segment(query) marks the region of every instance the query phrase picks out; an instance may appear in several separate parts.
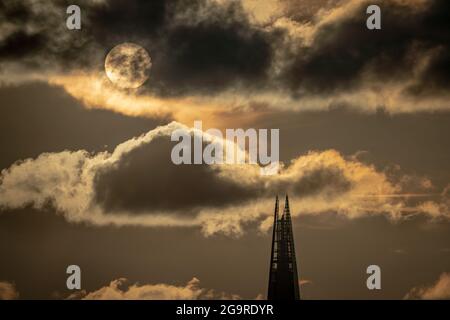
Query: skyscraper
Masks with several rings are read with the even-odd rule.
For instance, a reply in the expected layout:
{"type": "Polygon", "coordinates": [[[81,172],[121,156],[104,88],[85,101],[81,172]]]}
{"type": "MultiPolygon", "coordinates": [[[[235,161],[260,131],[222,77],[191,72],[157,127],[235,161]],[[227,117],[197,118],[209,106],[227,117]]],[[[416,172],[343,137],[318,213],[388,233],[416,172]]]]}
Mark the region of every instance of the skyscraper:
{"type": "Polygon", "coordinates": [[[279,218],[279,203],[278,196],[276,197],[274,219],[272,242],[269,277],[268,294],[267,296],[268,300],[299,300],[300,296],[297,269],[294,242],[288,196],[286,195],[285,205],[283,215],[279,218]]]}

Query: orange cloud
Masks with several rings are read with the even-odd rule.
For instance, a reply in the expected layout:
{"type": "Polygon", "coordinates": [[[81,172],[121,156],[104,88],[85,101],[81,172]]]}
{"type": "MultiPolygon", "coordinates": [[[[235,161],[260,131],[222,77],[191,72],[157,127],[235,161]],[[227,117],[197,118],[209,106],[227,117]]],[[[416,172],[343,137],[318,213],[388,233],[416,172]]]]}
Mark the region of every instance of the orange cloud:
{"type": "Polygon", "coordinates": [[[198,279],[194,277],[185,285],[180,286],[167,284],[150,284],[138,285],[140,284],[127,285],[127,279],[121,278],[111,281],[109,285],[101,288],[92,292],[80,291],[69,296],[68,299],[99,300],[188,300],[223,299],[230,300],[241,299],[238,295],[214,291],[216,290],[202,288],[198,279]]]}
{"type": "Polygon", "coordinates": [[[406,294],[405,299],[416,299],[431,300],[435,300],[450,299],[450,273],[442,273],[437,281],[433,285],[429,286],[420,287],[416,287],[412,289],[406,294]]]}
{"type": "Polygon", "coordinates": [[[0,281],[0,300],[10,300],[17,299],[19,296],[19,294],[14,284],[9,282],[2,281],[1,283],[0,281]]]}
{"type": "MultiPolygon", "coordinates": [[[[219,233],[235,236],[242,235],[244,225],[250,222],[260,222],[262,231],[268,230],[270,226],[273,197],[277,192],[289,192],[293,203],[292,216],[303,214],[317,215],[328,212],[334,212],[350,219],[370,215],[385,214],[395,221],[414,214],[424,213],[434,218],[448,218],[448,192],[443,192],[441,199],[431,202],[425,193],[416,198],[425,200],[411,206],[407,201],[411,194],[401,184],[373,166],[360,162],[353,157],[347,158],[335,150],[313,151],[294,159],[288,164],[281,164],[280,174],[269,176],[261,176],[259,166],[247,164],[237,165],[213,165],[209,167],[209,174],[220,183],[237,185],[246,190],[258,190],[243,201],[220,206],[195,207],[196,214],[182,219],[176,214],[168,214],[165,210],[149,207],[139,215],[125,209],[110,215],[96,200],[95,178],[98,172],[115,166],[132,151],[150,144],[154,139],[164,137],[169,138],[174,129],[182,129],[192,133],[192,129],[175,122],[165,126],[159,127],[139,137],[130,139],[118,145],[112,153],[106,152],[91,154],[84,150],[42,154],[35,159],[28,159],[15,163],[9,168],[2,171],[0,178],[0,208],[20,208],[30,205],[38,209],[50,204],[70,222],[86,222],[96,225],[120,225],[200,227],[206,236],[219,233]]],[[[169,185],[177,185],[184,182],[177,181],[179,176],[171,175],[169,185]]],[[[167,154],[154,153],[152,157],[162,157],[167,158],[167,154]]],[[[148,170],[159,170],[149,166],[148,170]]]]}

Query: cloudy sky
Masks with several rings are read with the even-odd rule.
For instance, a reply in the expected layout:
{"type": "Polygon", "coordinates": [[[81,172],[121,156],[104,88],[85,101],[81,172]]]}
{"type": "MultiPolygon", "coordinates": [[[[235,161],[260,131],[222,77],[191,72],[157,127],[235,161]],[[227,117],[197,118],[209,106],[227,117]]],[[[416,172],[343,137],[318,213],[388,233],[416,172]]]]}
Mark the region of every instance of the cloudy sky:
{"type": "Polygon", "coordinates": [[[246,299],[265,298],[268,280],[271,223],[275,195],[290,196],[302,298],[308,299],[357,299],[450,298],[450,31],[450,4],[444,0],[235,0],[107,0],[85,1],[3,0],[0,7],[0,299],[104,299],[246,299]],[[204,128],[280,129],[280,169],[277,175],[262,176],[257,165],[174,165],[170,157],[172,148],[171,133],[179,129],[194,137],[200,133],[192,129],[195,120],[201,120],[204,128]],[[149,76],[142,86],[129,85],[120,75],[126,62],[112,58],[109,70],[120,78],[112,81],[105,72],[105,60],[111,49],[126,42],[141,45],[145,64],[134,64],[127,75],[135,79],[149,76]],[[366,267],[374,263],[382,267],[382,290],[369,291],[366,286],[366,267]],[[78,264],[82,271],[82,291],[66,290],[66,266],[78,264]],[[377,3],[382,11],[382,30],[366,29],[366,7],[377,3]],[[75,3],[81,8],[82,30],[66,29],[66,7],[75,3]]]}

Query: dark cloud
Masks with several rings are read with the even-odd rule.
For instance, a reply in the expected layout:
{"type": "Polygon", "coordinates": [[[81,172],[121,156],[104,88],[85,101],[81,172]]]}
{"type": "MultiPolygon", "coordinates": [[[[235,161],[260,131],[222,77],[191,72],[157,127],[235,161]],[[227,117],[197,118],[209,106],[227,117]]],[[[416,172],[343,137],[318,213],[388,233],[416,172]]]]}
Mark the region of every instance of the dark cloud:
{"type": "Polygon", "coordinates": [[[106,212],[127,211],[146,213],[150,211],[160,211],[176,213],[183,215],[194,215],[199,207],[220,207],[239,204],[257,197],[259,188],[255,186],[249,188],[232,181],[220,178],[211,166],[205,164],[199,165],[177,165],[173,164],[170,157],[171,151],[175,143],[170,142],[169,137],[161,137],[128,153],[122,157],[119,163],[96,173],[95,182],[96,201],[102,205],[106,212]]]}
{"type": "Polygon", "coordinates": [[[387,82],[403,81],[414,78],[414,71],[421,59],[428,56],[431,60],[417,80],[419,82],[409,91],[419,94],[430,90],[443,90],[448,87],[449,72],[447,67],[450,57],[449,50],[450,36],[447,31],[450,26],[449,20],[445,18],[450,15],[450,2],[443,0],[435,0],[421,10],[411,5],[407,6],[393,1],[374,1],[373,4],[378,4],[382,11],[382,30],[373,31],[366,28],[366,13],[367,3],[363,1],[354,13],[349,13],[338,19],[320,26],[311,46],[301,47],[293,53],[292,60],[282,74],[283,82],[296,92],[319,94],[354,90],[365,86],[364,73],[376,81],[387,82]],[[433,50],[439,50],[433,55],[433,50]]]}
{"type": "MultiPolygon", "coordinates": [[[[450,86],[450,47],[438,47],[433,54],[431,60],[424,73],[420,75],[416,83],[406,89],[406,93],[416,96],[432,96],[438,94],[448,94],[448,89],[450,86]]],[[[446,40],[450,42],[450,39],[446,40]]]]}
{"type": "Polygon", "coordinates": [[[65,2],[51,3],[41,2],[40,6],[50,8],[61,15],[48,17],[23,3],[9,2],[0,6],[0,13],[6,21],[18,27],[17,31],[9,33],[0,42],[0,59],[9,60],[22,63],[30,61],[38,71],[50,66],[64,71],[73,68],[102,70],[103,60],[110,49],[121,42],[134,42],[143,46],[149,51],[154,64],[151,80],[147,82],[147,87],[161,94],[172,94],[188,93],[194,90],[207,92],[220,90],[236,84],[253,84],[264,80],[272,60],[272,42],[269,34],[251,25],[241,5],[237,2],[232,2],[221,5],[210,1],[202,0],[145,1],[141,0],[125,1],[112,0],[102,4],[95,4],[84,1],[75,1],[82,9],[82,29],[78,31],[65,30],[65,2]],[[25,27],[36,26],[36,32],[27,32],[25,27]],[[26,60],[15,61],[18,57],[26,60]]]}
{"type": "Polygon", "coordinates": [[[94,66],[99,62],[96,53],[96,43],[93,39],[89,29],[91,25],[87,19],[82,19],[82,30],[71,31],[66,28],[66,8],[71,4],[77,4],[86,10],[90,10],[95,5],[92,1],[80,0],[75,3],[71,1],[38,1],[32,2],[11,0],[0,3],[0,20],[4,24],[0,28],[0,61],[17,63],[28,68],[32,71],[45,71],[52,70],[67,71],[73,68],[86,68],[94,66]]]}
{"type": "MultiPolygon", "coordinates": [[[[280,85],[291,89],[294,94],[328,94],[351,91],[367,86],[365,75],[380,83],[401,82],[415,80],[404,92],[413,96],[445,94],[449,83],[450,47],[449,23],[450,3],[444,0],[434,0],[421,7],[394,1],[374,1],[382,8],[382,30],[372,31],[365,28],[367,2],[362,2],[358,9],[328,23],[321,24],[318,28],[312,44],[307,46],[295,39],[289,39],[284,29],[267,29],[254,25],[240,3],[233,1],[221,3],[203,0],[144,1],[140,0],[125,1],[111,0],[101,4],[79,0],[74,2],[82,7],[83,27],[79,32],[65,29],[65,9],[68,2],[39,2],[39,7],[52,10],[37,10],[24,2],[14,1],[1,2],[0,9],[1,19],[15,26],[13,31],[2,30],[3,38],[0,42],[0,60],[15,61],[38,69],[47,68],[52,65],[60,70],[68,70],[72,67],[102,70],[104,57],[110,49],[121,42],[136,42],[148,50],[154,63],[151,76],[146,85],[147,89],[164,96],[197,93],[213,94],[234,86],[263,89],[280,85]],[[284,57],[283,68],[277,82],[269,72],[276,61],[276,57],[284,57]],[[420,73],[415,73],[416,67],[425,57],[429,60],[420,73]]],[[[320,8],[336,8],[345,4],[338,1],[326,1],[302,4],[295,1],[284,1],[288,4],[285,16],[301,23],[308,21],[313,25],[319,21],[313,17],[320,8]]]]}
{"type": "Polygon", "coordinates": [[[102,206],[105,212],[112,213],[132,212],[146,214],[151,211],[156,212],[160,211],[183,216],[191,216],[197,214],[202,208],[223,208],[229,206],[236,205],[287,192],[293,196],[305,197],[312,196],[338,197],[353,188],[351,177],[342,169],[325,164],[303,168],[301,177],[276,181],[263,185],[257,182],[250,184],[246,181],[222,178],[216,168],[204,164],[200,165],[176,165],[172,163],[170,156],[174,143],[170,142],[168,137],[160,137],[147,144],[143,145],[124,155],[118,163],[97,171],[95,178],[95,197],[94,201],[102,206]]]}
{"type": "MultiPolygon", "coordinates": [[[[172,93],[180,93],[192,91],[214,92],[227,87],[240,84],[249,85],[263,84],[267,77],[267,73],[272,61],[272,50],[268,35],[256,30],[252,30],[242,21],[224,24],[219,21],[207,21],[191,26],[181,26],[174,28],[172,32],[168,34],[163,53],[163,57],[159,64],[155,60],[155,67],[153,71],[155,82],[160,81],[171,88],[172,93]]],[[[148,84],[152,87],[152,81],[148,84]]]]}
{"type": "Polygon", "coordinates": [[[1,42],[0,47],[0,56],[7,59],[16,58],[14,59],[21,58],[27,55],[38,48],[42,48],[46,44],[46,40],[44,36],[39,34],[28,35],[23,31],[17,31],[8,36],[6,39],[1,42]]]}
{"type": "Polygon", "coordinates": [[[149,42],[160,36],[163,36],[163,29],[173,13],[171,7],[176,4],[179,0],[172,0],[168,1],[162,0],[154,0],[150,1],[140,0],[125,1],[117,0],[111,0],[104,4],[86,12],[90,22],[91,20],[93,25],[90,31],[94,36],[95,40],[107,47],[112,46],[124,41],[142,41],[149,42]]]}
{"type": "Polygon", "coordinates": [[[314,170],[306,171],[301,179],[293,183],[291,187],[291,191],[293,195],[306,196],[320,194],[331,197],[338,196],[344,192],[351,190],[352,185],[351,181],[346,177],[344,172],[337,168],[321,168],[314,170]]]}
{"type": "Polygon", "coordinates": [[[150,53],[153,63],[152,73],[147,85],[148,89],[163,95],[175,95],[201,91],[207,93],[216,92],[236,84],[251,85],[265,82],[272,60],[273,35],[251,25],[241,5],[237,2],[231,2],[220,5],[211,1],[201,0],[179,1],[133,1],[125,3],[120,1],[112,1],[106,8],[100,7],[92,12],[94,24],[92,30],[95,39],[101,41],[108,48],[124,41],[134,41],[145,46],[150,53]]]}

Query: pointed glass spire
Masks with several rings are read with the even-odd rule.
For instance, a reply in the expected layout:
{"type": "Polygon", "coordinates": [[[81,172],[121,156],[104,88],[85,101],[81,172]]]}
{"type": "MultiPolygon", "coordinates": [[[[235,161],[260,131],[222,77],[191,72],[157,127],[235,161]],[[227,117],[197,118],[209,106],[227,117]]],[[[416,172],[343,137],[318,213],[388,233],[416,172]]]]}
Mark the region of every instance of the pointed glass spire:
{"type": "Polygon", "coordinates": [[[279,205],[278,196],[276,197],[272,241],[272,245],[270,267],[269,277],[268,300],[299,300],[300,296],[298,279],[294,241],[292,227],[288,196],[286,194],[285,206],[283,211],[283,215],[279,219],[279,205]]]}

